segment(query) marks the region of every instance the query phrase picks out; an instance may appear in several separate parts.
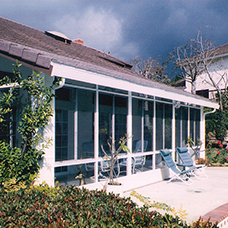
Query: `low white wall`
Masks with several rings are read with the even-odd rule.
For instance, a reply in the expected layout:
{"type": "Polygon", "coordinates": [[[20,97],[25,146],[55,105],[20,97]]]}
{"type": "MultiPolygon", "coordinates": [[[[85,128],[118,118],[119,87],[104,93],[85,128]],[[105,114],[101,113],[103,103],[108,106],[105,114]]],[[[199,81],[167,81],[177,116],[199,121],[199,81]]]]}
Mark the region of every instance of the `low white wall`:
{"type": "MultiPolygon", "coordinates": [[[[141,187],[150,184],[155,183],[164,179],[168,178],[170,174],[168,168],[164,168],[162,169],[158,169],[150,171],[142,172],[129,176],[122,177],[118,178],[118,182],[120,182],[123,186],[123,191],[126,191],[141,187]]],[[[100,190],[105,188],[106,183],[107,184],[106,180],[101,182],[85,185],[82,187],[89,189],[89,190],[93,190],[97,189],[100,190]]]]}

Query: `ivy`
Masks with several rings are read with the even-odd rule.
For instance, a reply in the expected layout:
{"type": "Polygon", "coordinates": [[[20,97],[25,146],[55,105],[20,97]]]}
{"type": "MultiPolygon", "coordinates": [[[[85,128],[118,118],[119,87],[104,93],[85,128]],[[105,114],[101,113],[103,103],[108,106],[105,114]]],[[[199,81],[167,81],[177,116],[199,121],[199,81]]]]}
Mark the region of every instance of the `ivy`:
{"type": "Polygon", "coordinates": [[[48,124],[49,119],[53,115],[53,111],[51,103],[54,96],[53,91],[54,84],[50,86],[45,86],[45,79],[40,72],[34,72],[27,78],[22,77],[20,70],[21,64],[16,63],[14,64],[13,77],[6,76],[0,80],[0,86],[9,86],[8,90],[1,93],[0,100],[0,127],[3,129],[15,109],[17,114],[16,117],[19,123],[16,130],[19,135],[18,139],[20,140],[16,147],[12,147],[10,143],[2,140],[0,140],[0,187],[6,182],[13,182],[17,183],[22,182],[28,184],[33,181],[40,168],[38,163],[44,153],[44,149],[48,146],[51,140],[45,141],[42,137],[42,131],[48,124]],[[41,144],[41,149],[37,147],[41,144]]]}

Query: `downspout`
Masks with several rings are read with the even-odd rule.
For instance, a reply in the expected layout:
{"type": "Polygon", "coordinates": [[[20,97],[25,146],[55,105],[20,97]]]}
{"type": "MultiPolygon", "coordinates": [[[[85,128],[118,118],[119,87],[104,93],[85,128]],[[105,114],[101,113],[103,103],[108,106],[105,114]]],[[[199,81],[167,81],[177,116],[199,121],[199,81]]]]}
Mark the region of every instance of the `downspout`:
{"type": "MultiPolygon", "coordinates": [[[[55,90],[62,88],[65,84],[65,78],[61,78],[63,79],[61,80],[59,86],[56,87],[55,90]]],[[[54,79],[53,81],[55,81],[55,76],[54,79]]]]}
{"type": "Polygon", "coordinates": [[[214,113],[216,110],[216,108],[212,109],[214,110],[204,113],[203,112],[204,120],[206,115],[214,113]]]}
{"type": "Polygon", "coordinates": [[[201,149],[201,152],[204,154],[200,154],[200,157],[204,159],[205,159],[205,147],[206,149],[205,140],[206,134],[205,129],[206,125],[205,127],[205,116],[209,114],[215,113],[216,109],[215,107],[213,110],[205,113],[204,112],[202,116],[203,118],[203,127],[201,133],[202,131],[202,134],[204,137],[201,149]]]}

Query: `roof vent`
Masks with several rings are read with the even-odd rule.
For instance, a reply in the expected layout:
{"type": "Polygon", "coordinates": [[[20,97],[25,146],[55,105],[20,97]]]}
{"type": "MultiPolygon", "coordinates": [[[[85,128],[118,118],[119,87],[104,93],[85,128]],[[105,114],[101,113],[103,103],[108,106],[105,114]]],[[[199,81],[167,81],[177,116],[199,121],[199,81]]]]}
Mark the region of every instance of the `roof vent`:
{"type": "Polygon", "coordinates": [[[72,41],[65,35],[59,32],[55,31],[45,31],[45,34],[54,38],[57,40],[62,41],[62,42],[70,44],[72,41]]]}

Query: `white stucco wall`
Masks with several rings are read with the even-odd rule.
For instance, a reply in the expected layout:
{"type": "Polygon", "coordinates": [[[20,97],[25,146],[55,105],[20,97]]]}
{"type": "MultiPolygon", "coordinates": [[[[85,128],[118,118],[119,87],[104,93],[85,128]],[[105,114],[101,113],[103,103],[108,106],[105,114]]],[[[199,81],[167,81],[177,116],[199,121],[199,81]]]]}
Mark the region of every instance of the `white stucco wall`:
{"type": "MultiPolygon", "coordinates": [[[[55,115],[53,115],[50,119],[48,125],[42,133],[44,141],[45,140],[46,141],[50,140],[50,143],[47,149],[45,149],[45,153],[43,157],[41,162],[39,163],[41,168],[39,171],[39,177],[36,181],[36,184],[40,184],[45,181],[47,183],[51,186],[54,186],[55,181],[54,176],[54,172],[55,152],[55,115]]],[[[45,84],[47,85],[51,85],[53,81],[53,77],[51,77],[47,75],[45,75],[45,84]]],[[[52,102],[53,112],[55,109],[55,105],[54,98],[52,102]]],[[[41,144],[43,143],[42,141],[41,144]]]]}
{"type": "MultiPolygon", "coordinates": [[[[55,133],[54,129],[55,121],[55,116],[51,117],[49,121],[49,125],[47,126],[43,132],[43,138],[46,140],[51,140],[51,142],[48,147],[49,148],[45,149],[45,153],[43,157],[41,162],[39,163],[41,168],[39,171],[39,177],[36,181],[36,184],[40,184],[45,181],[47,183],[51,186],[54,186],[55,181],[54,178],[54,172],[55,152],[55,140],[54,133],[55,133]]],[[[52,102],[53,108],[54,106],[54,102],[52,102]]]]}
{"type": "MultiPolygon", "coordinates": [[[[228,57],[222,57],[224,58],[219,58],[214,64],[209,67],[209,72],[214,82],[218,85],[220,89],[222,89],[226,86],[227,88],[228,82],[228,57]]],[[[207,89],[211,90],[215,90],[215,88],[212,83],[207,73],[204,73],[198,77],[196,81],[196,90],[205,90],[207,89]]]]}

